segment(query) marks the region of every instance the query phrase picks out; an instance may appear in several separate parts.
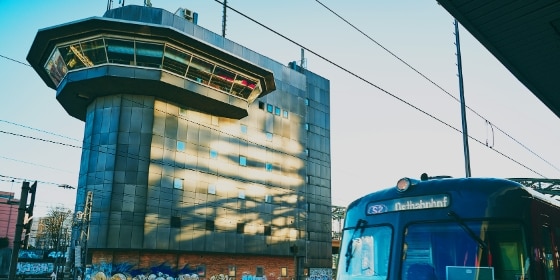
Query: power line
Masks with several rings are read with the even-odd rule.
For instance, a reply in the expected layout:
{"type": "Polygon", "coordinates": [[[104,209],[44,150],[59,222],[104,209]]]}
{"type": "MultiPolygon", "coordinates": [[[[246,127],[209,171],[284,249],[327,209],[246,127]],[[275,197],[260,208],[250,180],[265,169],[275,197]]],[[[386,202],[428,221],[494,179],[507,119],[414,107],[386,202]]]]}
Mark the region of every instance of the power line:
{"type": "MultiPolygon", "coordinates": [[[[415,68],[410,64],[404,60],[367,34],[351,23],[346,19],[324,4],[318,0],[314,0],[319,4],[339,18],[361,34],[380,47],[392,56],[401,62],[422,77],[442,91],[452,98],[458,102],[460,102],[460,100],[434,81],[421,72],[415,68]]],[[[518,144],[526,150],[546,163],[558,171],[560,171],[560,169],[536,153],[516,139],[495,125],[491,125],[499,131],[512,140],[518,144]]],[[[473,109],[466,105],[465,106],[466,108],[482,119],[488,123],[490,123],[486,118],[473,109]]]]}
{"type": "Polygon", "coordinates": [[[31,162],[15,159],[3,156],[0,156],[0,158],[16,162],[24,163],[25,164],[32,165],[49,169],[60,171],[68,173],[76,173],[71,171],[70,171],[52,167],[31,162]]]}
{"type": "Polygon", "coordinates": [[[20,124],[12,122],[5,120],[0,120],[0,122],[2,122],[7,123],[12,125],[21,127],[33,130],[44,133],[59,137],[75,141],[80,142],[81,142],[80,140],[59,134],[43,130],[20,124]]]}
{"type": "Polygon", "coordinates": [[[36,180],[32,180],[28,178],[26,178],[14,177],[0,174],[0,180],[10,182],[20,182],[18,183],[24,182],[28,182],[35,181],[39,183],[51,185],[54,185],[61,188],[68,189],[75,189],[75,187],[65,184],[61,184],[52,182],[36,180]]]}
{"type": "MultiPolygon", "coordinates": [[[[320,58],[332,65],[362,81],[405,104],[448,127],[460,133],[463,132],[442,120],[432,115],[409,102],[386,90],[374,83],[364,78],[342,66],[336,63],[312,50],[265,25],[239,11],[229,6],[218,0],[214,0],[222,5],[226,5],[231,10],[245,18],[260,26],[282,38],[307,51],[310,52],[320,58]]],[[[530,171],[543,177],[545,176],[507,155],[494,149],[490,149],[523,167],[530,171]]],[[[469,137],[475,141],[484,145],[483,142],[469,135],[469,137]]],[[[401,61],[413,69],[415,69],[403,60],[397,57],[401,61]]],[[[416,70],[421,75],[425,77],[426,76],[416,70]]],[[[440,87],[433,82],[436,86],[440,87]]],[[[389,50],[383,47],[384,49],[389,50]]]]}
{"type": "MultiPolygon", "coordinates": [[[[332,61],[321,55],[285,36],[244,14],[222,2],[215,0],[217,2],[271,32],[308,51],[329,63],[375,88],[426,115],[446,126],[460,133],[461,131],[449,124],[425,111],[411,103],[384,89],[377,85],[332,61]]],[[[63,145],[76,148],[81,148],[81,147],[60,142],[53,141],[4,131],[0,131],[2,133],[11,134],[17,136],[63,145]]],[[[416,72],[430,81],[439,88],[450,95],[450,94],[434,82],[430,80],[424,75],[420,71],[416,70],[406,62],[372,39],[370,39],[392,54],[404,63],[416,71],[416,72]]],[[[516,163],[521,166],[539,175],[544,177],[543,175],[514,159],[495,149],[491,148],[492,150],[516,163]]],[[[2,57],[27,66],[31,65],[0,55],[2,57]]],[[[471,136],[468,137],[483,145],[482,141],[481,141],[471,136]]],[[[515,141],[519,144],[527,149],[525,145],[522,145],[519,141],[515,141]]],[[[538,156],[543,160],[549,164],[551,163],[538,156]]],[[[360,31],[363,34],[369,38],[371,38],[364,33],[360,31]]],[[[343,19],[352,26],[349,22],[343,19]]],[[[324,6],[326,8],[330,10],[328,7],[324,6]]]]}
{"type": "Polygon", "coordinates": [[[25,135],[11,132],[0,130],[0,133],[2,133],[17,136],[25,138],[27,138],[40,141],[52,143],[75,148],[81,148],[80,146],[64,143],[56,141],[50,140],[45,139],[32,136],[25,135]]]}
{"type": "Polygon", "coordinates": [[[32,67],[32,66],[26,63],[10,58],[0,54],[0,57],[7,59],[20,64],[27,66],[32,67]]]}

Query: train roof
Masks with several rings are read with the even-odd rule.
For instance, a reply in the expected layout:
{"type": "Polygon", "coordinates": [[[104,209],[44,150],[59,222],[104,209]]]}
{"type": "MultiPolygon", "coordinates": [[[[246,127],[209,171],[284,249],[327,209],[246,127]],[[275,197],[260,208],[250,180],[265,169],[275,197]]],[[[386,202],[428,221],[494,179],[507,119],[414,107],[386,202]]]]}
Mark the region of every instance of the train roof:
{"type": "Polygon", "coordinates": [[[511,189],[519,189],[526,192],[528,196],[535,198],[560,207],[560,201],[550,194],[541,192],[528,184],[529,180],[498,178],[454,178],[442,176],[443,177],[428,177],[423,175],[421,180],[406,178],[401,179],[395,186],[390,187],[377,191],[371,193],[361,197],[349,204],[348,209],[349,210],[363,201],[367,203],[372,201],[385,200],[403,197],[406,193],[406,196],[415,196],[429,194],[436,194],[445,192],[467,190],[473,191],[473,193],[484,193],[489,195],[498,192],[502,192],[511,189]],[[398,187],[402,179],[410,180],[410,187],[405,191],[399,191],[398,187]]]}

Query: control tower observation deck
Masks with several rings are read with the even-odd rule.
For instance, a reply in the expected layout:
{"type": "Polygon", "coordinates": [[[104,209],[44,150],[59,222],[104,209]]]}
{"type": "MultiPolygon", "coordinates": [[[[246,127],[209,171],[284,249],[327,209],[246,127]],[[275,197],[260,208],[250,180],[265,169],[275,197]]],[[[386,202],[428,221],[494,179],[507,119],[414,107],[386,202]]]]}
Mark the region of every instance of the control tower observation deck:
{"type": "Polygon", "coordinates": [[[235,45],[221,37],[213,38],[222,49],[198,39],[194,36],[200,27],[186,19],[161,9],[130,5],[107,11],[103,17],[93,17],[39,30],[28,55],[27,59],[47,85],[57,91],[56,98],[68,113],[75,118],[85,121],[87,106],[97,97],[119,94],[147,95],[166,100],[187,108],[217,116],[235,119],[240,119],[248,115],[247,108],[254,100],[275,90],[275,84],[272,72],[235,55],[235,45]],[[230,47],[232,54],[223,50],[230,47]]]}

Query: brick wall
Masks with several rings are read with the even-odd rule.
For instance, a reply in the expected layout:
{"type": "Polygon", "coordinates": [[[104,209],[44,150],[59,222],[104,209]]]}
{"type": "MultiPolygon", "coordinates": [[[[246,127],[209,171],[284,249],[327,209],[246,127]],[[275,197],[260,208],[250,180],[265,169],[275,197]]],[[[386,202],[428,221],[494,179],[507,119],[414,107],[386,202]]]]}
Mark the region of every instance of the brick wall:
{"type": "MultiPolygon", "coordinates": [[[[194,273],[198,273],[201,279],[209,279],[220,274],[227,275],[230,268],[235,266],[235,279],[241,279],[245,275],[257,276],[257,267],[262,268],[263,276],[270,280],[289,280],[294,278],[294,261],[292,257],[267,256],[251,256],[220,254],[199,254],[156,252],[142,252],[137,250],[112,252],[113,251],[95,251],[92,253],[93,275],[99,267],[112,267],[113,273],[117,270],[126,274],[151,273],[161,271],[177,278],[177,274],[194,273]],[[283,277],[281,273],[283,267],[287,270],[287,276],[283,277]],[[129,271],[121,271],[124,269],[129,271]]],[[[109,271],[105,271],[105,273],[108,277],[109,271]]]]}

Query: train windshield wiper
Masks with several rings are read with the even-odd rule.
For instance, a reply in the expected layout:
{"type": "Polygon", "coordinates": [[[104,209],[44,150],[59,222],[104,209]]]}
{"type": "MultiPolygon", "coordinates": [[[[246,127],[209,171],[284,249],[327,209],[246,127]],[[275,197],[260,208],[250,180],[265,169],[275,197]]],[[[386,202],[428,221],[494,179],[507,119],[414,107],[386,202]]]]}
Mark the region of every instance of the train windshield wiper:
{"type": "Polygon", "coordinates": [[[454,211],[450,211],[449,213],[448,211],[448,216],[453,217],[465,232],[474,240],[475,240],[482,249],[487,249],[488,246],[486,244],[480,237],[473,232],[471,228],[469,228],[461,218],[454,211]]]}
{"type": "Polygon", "coordinates": [[[354,252],[352,251],[354,239],[355,239],[354,234],[355,236],[356,231],[360,230],[360,234],[359,238],[363,234],[367,221],[362,219],[359,219],[356,226],[354,231],[353,232],[347,247],[347,251],[345,255],[346,259],[346,271],[347,273],[350,266],[351,259],[353,258],[353,254],[354,252]]]}

